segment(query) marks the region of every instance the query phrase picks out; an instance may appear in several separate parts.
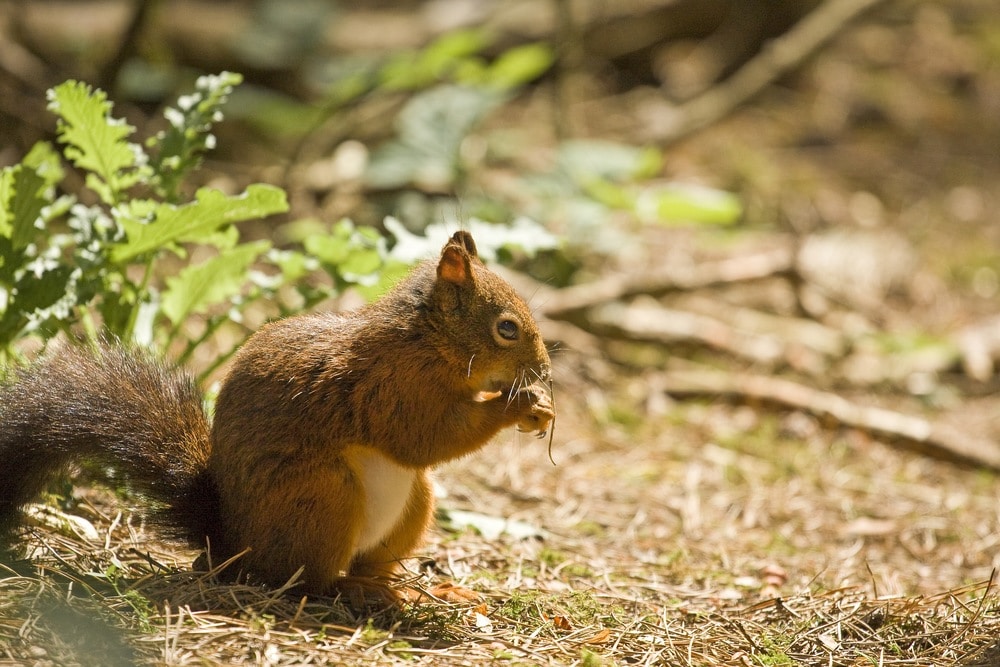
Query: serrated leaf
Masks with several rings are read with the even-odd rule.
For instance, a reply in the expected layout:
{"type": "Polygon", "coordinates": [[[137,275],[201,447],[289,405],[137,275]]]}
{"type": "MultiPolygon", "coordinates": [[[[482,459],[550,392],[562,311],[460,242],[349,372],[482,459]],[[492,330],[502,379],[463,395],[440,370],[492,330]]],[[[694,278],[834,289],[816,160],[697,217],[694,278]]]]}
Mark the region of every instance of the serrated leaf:
{"type": "Polygon", "coordinates": [[[80,271],[69,267],[37,260],[31,269],[23,273],[9,295],[7,307],[0,318],[0,340],[9,340],[24,330],[36,329],[49,319],[64,320],[69,318],[72,308],[77,302],[76,280],[80,271]]]}
{"type": "Polygon", "coordinates": [[[35,170],[38,175],[45,181],[46,186],[52,187],[61,182],[65,174],[60,157],[50,143],[43,141],[36,143],[22,160],[22,164],[35,170]]]}
{"type": "Polygon", "coordinates": [[[162,296],[160,304],[161,311],[176,327],[191,314],[202,312],[209,307],[224,301],[240,293],[247,280],[247,273],[250,266],[259,256],[271,247],[267,240],[241,245],[200,264],[187,267],[176,276],[166,279],[167,288],[162,296]]]}
{"type": "Polygon", "coordinates": [[[135,129],[122,120],[111,117],[112,105],[103,91],[91,89],[87,84],[71,80],[57,86],[49,91],[49,109],[59,116],[58,129],[59,140],[67,145],[64,154],[77,167],[88,171],[87,185],[96,192],[105,203],[114,204],[122,192],[138,182],[142,176],[139,168],[146,159],[140,148],[126,141],[135,129]]]}
{"type": "Polygon", "coordinates": [[[40,176],[37,171],[23,164],[5,168],[0,174],[0,235],[10,239],[11,250],[16,253],[22,250],[35,238],[39,231],[35,225],[45,205],[51,203],[43,194],[47,188],[45,179],[40,176]]]}
{"type": "Polygon", "coordinates": [[[126,243],[116,246],[111,253],[112,261],[123,262],[182,240],[195,241],[208,237],[222,226],[286,211],[288,207],[285,192],[277,187],[261,184],[249,185],[244,193],[234,196],[228,196],[217,190],[206,188],[198,190],[195,201],[185,205],[159,204],[155,209],[153,221],[146,224],[133,220],[121,219],[128,238],[126,243]]]}
{"type": "Polygon", "coordinates": [[[221,251],[225,251],[238,245],[240,238],[238,229],[234,226],[228,226],[209,234],[199,234],[195,237],[190,239],[184,238],[179,239],[180,243],[189,242],[196,242],[205,245],[213,246],[221,251]]]}

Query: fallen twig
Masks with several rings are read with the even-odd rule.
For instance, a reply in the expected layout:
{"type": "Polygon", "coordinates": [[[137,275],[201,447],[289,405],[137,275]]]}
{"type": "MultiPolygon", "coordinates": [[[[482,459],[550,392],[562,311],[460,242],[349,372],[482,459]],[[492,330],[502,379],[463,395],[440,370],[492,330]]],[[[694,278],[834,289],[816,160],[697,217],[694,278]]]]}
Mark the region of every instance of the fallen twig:
{"type": "Polygon", "coordinates": [[[956,462],[1000,470],[1000,445],[994,441],[974,437],[927,419],[873,406],[858,404],[836,394],[819,390],[788,380],[767,376],[707,370],[679,370],[665,372],[659,379],[663,388],[670,394],[683,395],[733,396],[747,400],[760,401],[806,411],[819,417],[831,419],[841,425],[863,430],[879,436],[911,443],[943,458],[956,462]]]}
{"type": "Polygon", "coordinates": [[[754,255],[744,255],[682,268],[667,267],[639,275],[619,275],[573,286],[546,294],[540,310],[547,317],[560,319],[571,313],[593,306],[640,294],[656,296],[673,291],[698,289],[734,283],[752,281],[789,273],[794,269],[794,251],[790,245],[783,245],[754,255]]]}
{"type": "Polygon", "coordinates": [[[788,318],[787,331],[779,333],[772,325],[769,332],[758,328],[764,315],[755,320],[743,312],[739,312],[747,328],[714,316],[662,307],[657,302],[647,299],[625,305],[617,302],[593,309],[589,321],[605,335],[672,345],[688,342],[718,350],[737,358],[770,366],[786,365],[813,374],[821,373],[829,367],[828,358],[841,355],[844,344],[832,347],[828,338],[823,336],[801,335],[808,325],[822,326],[811,322],[788,318]]]}

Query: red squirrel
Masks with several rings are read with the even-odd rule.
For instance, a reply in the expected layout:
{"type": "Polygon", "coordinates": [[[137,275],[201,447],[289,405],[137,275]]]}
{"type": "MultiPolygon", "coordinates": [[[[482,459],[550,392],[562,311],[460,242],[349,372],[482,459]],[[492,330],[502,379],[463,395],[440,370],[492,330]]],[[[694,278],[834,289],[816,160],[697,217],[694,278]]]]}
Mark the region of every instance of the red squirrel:
{"type": "Polygon", "coordinates": [[[433,495],[427,471],[435,465],[475,451],[506,426],[544,435],[554,421],[553,405],[544,385],[551,373],[550,359],[530,310],[510,285],[481,264],[471,234],[459,231],[445,244],[438,261],[426,261],[380,300],[346,314],[305,314],[269,323],[251,336],[237,353],[220,390],[211,422],[203,410],[203,397],[189,373],[170,368],[147,353],[108,342],[91,348],[66,344],[26,369],[12,372],[0,392],[0,529],[9,539],[20,521],[20,508],[35,498],[55,474],[81,456],[119,468],[137,489],[156,503],[158,523],[209,549],[215,563],[246,550],[239,567],[254,580],[281,586],[301,568],[304,589],[316,593],[332,593],[343,577],[390,581],[401,573],[400,561],[417,549],[433,517],[433,495]]]}

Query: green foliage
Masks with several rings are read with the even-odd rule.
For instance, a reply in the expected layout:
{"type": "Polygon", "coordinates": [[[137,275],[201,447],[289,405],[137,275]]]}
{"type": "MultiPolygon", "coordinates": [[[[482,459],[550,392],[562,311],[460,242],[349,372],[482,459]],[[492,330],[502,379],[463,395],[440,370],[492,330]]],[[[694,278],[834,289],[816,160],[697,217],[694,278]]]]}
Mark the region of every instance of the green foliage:
{"type": "Polygon", "coordinates": [[[220,75],[202,76],[197,82],[195,93],[180,97],[176,108],[169,108],[163,113],[170,127],[149,140],[146,145],[154,152],[151,160],[155,186],[159,195],[174,202],[178,197],[178,188],[185,174],[200,166],[202,154],[214,147],[215,139],[210,132],[213,124],[222,120],[221,108],[235,88],[242,82],[242,75],[223,71],[220,75]]]}
{"type": "Polygon", "coordinates": [[[435,88],[413,97],[401,112],[396,121],[398,136],[374,152],[366,176],[367,185],[380,188],[396,188],[414,184],[426,189],[440,191],[450,188],[463,172],[459,150],[462,142],[474,126],[489,112],[501,104],[505,98],[502,94],[487,88],[474,88],[448,85],[435,88]]]}
{"type": "Polygon", "coordinates": [[[200,264],[186,267],[177,276],[166,278],[166,288],[159,307],[175,328],[180,326],[191,313],[203,311],[211,305],[231,299],[242,292],[251,265],[271,246],[266,240],[252,243],[245,243],[200,264]]]}
{"type": "Polygon", "coordinates": [[[662,157],[658,151],[648,148],[642,149],[606,141],[569,141],[559,148],[558,169],[579,192],[607,208],[631,211],[644,221],[662,224],[692,223],[726,225],[737,223],[743,214],[740,199],[731,193],[703,187],[684,186],[673,183],[638,183],[655,177],[662,168],[662,157]]]}
{"type": "Polygon", "coordinates": [[[422,90],[444,82],[458,83],[465,86],[505,91],[509,91],[533,81],[550,69],[556,60],[552,46],[544,43],[532,43],[514,47],[502,53],[492,62],[487,62],[481,53],[494,42],[483,29],[467,29],[448,32],[421,50],[408,51],[395,54],[379,68],[376,78],[378,88],[385,91],[422,90]]]}
{"type": "MultiPolygon", "coordinates": [[[[83,174],[88,194],[58,194],[66,174],[58,151],[48,143],[38,143],[19,164],[0,170],[0,354],[12,355],[16,340],[32,334],[44,339],[79,325],[92,338],[105,331],[119,338],[166,346],[188,334],[185,326],[194,316],[203,322],[198,335],[186,341],[182,359],[227,322],[240,322],[246,307],[262,299],[277,305],[279,315],[311,306],[350,286],[367,298],[377,297],[418,260],[435,255],[444,241],[445,229],[436,230],[432,242],[397,228],[395,245],[376,231],[343,220],[330,227],[310,220],[286,225],[286,239],[301,244],[303,250],[273,248],[269,240],[241,241],[235,224],[287,211],[285,192],[267,184],[251,184],[238,196],[203,187],[187,200],[184,187],[215,141],[211,127],[222,119],[222,107],[242,78],[234,73],[200,77],[193,92],[165,111],[168,128],[141,144],[130,141],[136,129],[112,115],[112,105],[103,92],[72,80],[49,91],[49,108],[55,113],[63,157],[83,174]],[[172,266],[191,255],[205,258],[177,270],[172,266]],[[310,280],[315,272],[326,272],[329,282],[310,280]],[[297,297],[288,303],[278,296],[289,291],[297,297]]],[[[441,87],[416,100],[400,118],[397,152],[403,181],[418,177],[416,169],[438,170],[447,179],[453,178],[459,144],[478,119],[498,102],[497,92],[441,87]]],[[[529,252],[555,240],[523,225],[479,231],[484,257],[495,253],[502,246],[519,245],[529,252]]],[[[426,54],[426,68],[475,46],[456,37],[426,54]]]]}
{"type": "Polygon", "coordinates": [[[212,189],[199,189],[192,201],[180,202],[180,182],[199,165],[202,154],[214,144],[210,126],[222,118],[220,108],[240,76],[227,73],[199,79],[195,93],[181,98],[176,108],[165,111],[170,128],[146,142],[152,157],[140,145],[129,141],[136,129],[112,115],[112,106],[104,93],[78,81],[67,81],[49,91],[49,109],[55,113],[63,156],[82,173],[97,205],[85,205],[72,195],[57,195],[65,175],[58,152],[48,143],[38,143],[19,164],[0,170],[0,350],[9,355],[16,340],[31,333],[46,338],[79,322],[94,337],[100,327],[117,337],[167,344],[187,315],[207,313],[242,291],[248,266],[270,248],[269,242],[239,243],[235,232],[226,232],[234,224],[288,210],[284,192],[269,185],[253,185],[234,197],[212,189]],[[199,244],[226,251],[167,280],[163,293],[153,282],[163,262],[185,250],[181,244],[199,244]],[[155,334],[161,321],[172,324],[169,335],[155,334]]]}
{"type": "Polygon", "coordinates": [[[127,190],[149,176],[150,172],[144,155],[139,147],[126,141],[135,129],[122,120],[111,117],[112,105],[102,90],[93,91],[87,84],[76,81],[68,81],[49,91],[49,110],[58,115],[58,140],[66,145],[64,156],[86,174],[87,186],[99,195],[104,204],[115,205],[127,190]]]}
{"type": "Polygon", "coordinates": [[[124,207],[118,221],[125,231],[126,239],[112,248],[110,259],[117,263],[130,261],[178,242],[218,242],[213,233],[223,226],[284,211],[287,207],[284,191],[272,186],[258,184],[249,186],[243,194],[236,196],[227,196],[216,190],[204,188],[198,190],[194,201],[183,205],[154,203],[149,200],[135,200],[124,207]]]}

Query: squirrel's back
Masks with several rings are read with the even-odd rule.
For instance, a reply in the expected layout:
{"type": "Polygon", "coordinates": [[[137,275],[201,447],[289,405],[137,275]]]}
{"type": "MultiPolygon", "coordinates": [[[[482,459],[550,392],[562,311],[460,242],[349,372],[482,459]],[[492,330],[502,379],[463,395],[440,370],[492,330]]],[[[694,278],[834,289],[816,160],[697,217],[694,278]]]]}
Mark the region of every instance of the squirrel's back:
{"type": "Polygon", "coordinates": [[[153,517],[175,532],[202,543],[218,523],[216,491],[207,473],[210,426],[202,406],[202,395],[191,375],[168,367],[145,351],[108,343],[95,348],[66,344],[26,368],[12,371],[0,388],[0,534],[9,533],[19,522],[20,509],[43,491],[53,475],[75,460],[90,459],[127,470],[129,484],[164,507],[153,517]]]}

